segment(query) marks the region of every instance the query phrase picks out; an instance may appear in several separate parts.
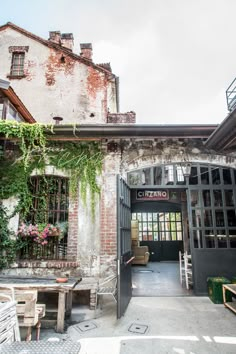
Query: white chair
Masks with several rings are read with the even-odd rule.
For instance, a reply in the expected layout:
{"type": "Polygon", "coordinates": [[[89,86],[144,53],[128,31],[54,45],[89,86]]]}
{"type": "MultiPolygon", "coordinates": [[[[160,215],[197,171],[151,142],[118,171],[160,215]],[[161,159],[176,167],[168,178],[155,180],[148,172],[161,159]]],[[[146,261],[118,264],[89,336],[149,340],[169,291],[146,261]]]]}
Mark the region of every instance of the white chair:
{"type": "Polygon", "coordinates": [[[179,259],[180,277],[180,281],[182,286],[184,282],[186,287],[189,291],[190,284],[191,286],[193,284],[192,275],[192,268],[191,255],[188,255],[187,252],[181,253],[181,251],[179,251],[179,259]]]}
{"type": "Polygon", "coordinates": [[[99,284],[96,295],[96,303],[95,312],[96,312],[98,302],[102,310],[103,302],[103,296],[106,295],[110,295],[117,303],[117,276],[115,275],[113,275],[106,278],[101,282],[99,284]]]}
{"type": "Polygon", "coordinates": [[[180,250],[179,253],[179,266],[180,278],[180,282],[182,286],[183,284],[183,283],[185,280],[185,271],[184,256],[184,252],[183,254],[180,250]]]}

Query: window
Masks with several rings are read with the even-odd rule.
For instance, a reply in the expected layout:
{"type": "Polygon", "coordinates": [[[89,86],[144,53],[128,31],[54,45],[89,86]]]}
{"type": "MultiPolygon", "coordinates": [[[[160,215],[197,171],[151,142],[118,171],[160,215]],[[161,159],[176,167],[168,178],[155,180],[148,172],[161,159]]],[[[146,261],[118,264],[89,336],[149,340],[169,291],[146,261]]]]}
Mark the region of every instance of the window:
{"type": "Polygon", "coordinates": [[[31,191],[34,196],[33,201],[33,208],[28,219],[31,223],[45,222],[53,224],[62,222],[66,222],[68,220],[69,190],[68,183],[68,179],[60,177],[54,176],[42,176],[44,177],[34,176],[36,177],[31,177],[30,184],[31,191]]]}
{"type": "Polygon", "coordinates": [[[191,230],[195,248],[236,248],[236,214],[235,210],[236,206],[236,201],[235,170],[228,168],[209,166],[203,166],[199,165],[197,170],[199,171],[198,176],[199,183],[198,187],[190,185],[190,193],[189,195],[191,202],[190,206],[192,211],[190,215],[191,217],[192,226],[191,230]]]}
{"type": "Polygon", "coordinates": [[[17,111],[13,105],[9,103],[7,107],[7,111],[6,118],[8,120],[15,120],[19,122],[24,122],[24,120],[20,113],[17,111]]]}
{"type": "Polygon", "coordinates": [[[0,98],[0,119],[3,119],[3,112],[4,102],[2,98],[0,98]]]}
{"type": "Polygon", "coordinates": [[[24,65],[25,53],[23,52],[15,52],[13,53],[12,54],[12,60],[11,71],[10,75],[13,76],[23,76],[24,74],[24,65]]]}
{"type": "Polygon", "coordinates": [[[142,241],[182,241],[182,220],[180,212],[165,212],[147,213],[143,212],[141,213],[132,213],[132,220],[139,220],[139,240],[142,241]]]}
{"type": "Polygon", "coordinates": [[[61,230],[60,235],[53,237],[47,237],[47,243],[43,245],[33,241],[31,237],[28,241],[26,246],[22,249],[20,257],[22,259],[65,259],[67,254],[67,239],[69,196],[68,180],[69,179],[55,176],[35,176],[30,179],[29,184],[33,197],[32,207],[26,219],[27,224],[42,225],[52,224],[54,226],[58,226],[61,230]]]}

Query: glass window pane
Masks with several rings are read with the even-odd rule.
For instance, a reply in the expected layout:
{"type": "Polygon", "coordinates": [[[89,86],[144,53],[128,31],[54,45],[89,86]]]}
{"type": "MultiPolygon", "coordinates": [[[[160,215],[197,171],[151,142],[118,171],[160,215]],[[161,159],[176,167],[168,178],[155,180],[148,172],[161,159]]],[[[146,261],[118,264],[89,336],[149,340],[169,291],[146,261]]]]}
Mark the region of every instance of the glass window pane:
{"type": "Polygon", "coordinates": [[[0,119],[3,119],[3,103],[0,102],[0,119]]]}
{"type": "Polygon", "coordinates": [[[214,206],[223,206],[222,193],[222,191],[220,190],[213,190],[214,200],[214,206]]]}
{"type": "Polygon", "coordinates": [[[220,227],[224,227],[225,225],[224,218],[224,214],[222,210],[216,210],[215,213],[216,222],[216,226],[220,227]]]}
{"type": "Polygon", "coordinates": [[[200,167],[201,183],[202,184],[207,185],[205,184],[209,184],[209,176],[208,167],[200,167]]]}
{"type": "Polygon", "coordinates": [[[128,174],[128,184],[131,185],[139,185],[143,184],[141,182],[141,173],[139,172],[132,172],[128,174]]]}
{"type": "Polygon", "coordinates": [[[176,221],[181,221],[181,214],[180,213],[176,213],[176,221]]]}
{"type": "Polygon", "coordinates": [[[193,231],[194,247],[197,248],[202,248],[202,231],[200,230],[195,230],[193,231]]]}
{"type": "Polygon", "coordinates": [[[227,239],[225,230],[217,230],[217,234],[218,248],[227,248],[227,239]]]}
{"type": "Polygon", "coordinates": [[[223,169],[223,180],[224,184],[230,184],[232,183],[230,169],[223,169]]]}
{"type": "Polygon", "coordinates": [[[153,233],[154,239],[154,241],[157,241],[158,239],[158,233],[156,232],[153,233]]]}
{"type": "Polygon", "coordinates": [[[174,166],[172,165],[168,165],[164,166],[164,178],[165,182],[164,183],[168,185],[172,185],[174,182],[174,166]]]}
{"type": "Polygon", "coordinates": [[[182,231],[177,231],[177,240],[182,241],[183,237],[182,236],[182,231]]]}
{"type": "Polygon", "coordinates": [[[197,210],[192,210],[192,217],[193,227],[201,227],[202,223],[201,222],[201,210],[199,209],[195,209],[197,210]]]}
{"type": "Polygon", "coordinates": [[[206,248],[214,248],[216,247],[215,242],[215,237],[216,239],[214,232],[211,230],[206,230],[205,233],[205,240],[206,248]]]}
{"type": "Polygon", "coordinates": [[[176,166],[176,178],[177,184],[185,184],[185,180],[182,167],[180,166],[176,166]]]}
{"type": "Polygon", "coordinates": [[[203,200],[204,206],[209,207],[207,206],[211,206],[211,199],[210,190],[204,190],[202,191],[203,195],[203,200]]]}
{"type": "Polygon", "coordinates": [[[211,168],[212,182],[212,183],[216,185],[220,184],[220,172],[218,167],[216,168],[211,168]]]}
{"type": "Polygon", "coordinates": [[[210,210],[205,210],[204,213],[204,221],[205,227],[211,227],[213,226],[212,221],[212,211],[210,210]]]}
{"type": "Polygon", "coordinates": [[[142,175],[141,180],[142,178],[142,185],[151,185],[151,169],[149,168],[145,169],[142,170],[142,175]]]}
{"type": "Polygon", "coordinates": [[[229,228],[231,226],[236,226],[236,221],[235,210],[227,210],[227,214],[228,224],[229,228]]]}
{"type": "Polygon", "coordinates": [[[200,202],[199,204],[199,192],[197,191],[191,191],[191,206],[194,207],[199,206],[200,202]]]}
{"type": "Polygon", "coordinates": [[[162,169],[159,165],[159,167],[154,167],[154,185],[161,185],[162,183],[162,169]]]}
{"type": "Polygon", "coordinates": [[[226,206],[234,206],[233,195],[233,190],[225,190],[225,200],[226,206]]]}
{"type": "Polygon", "coordinates": [[[234,230],[229,230],[229,237],[230,247],[232,248],[236,248],[236,229],[232,229],[234,230]]]}
{"type": "Polygon", "coordinates": [[[194,185],[198,184],[198,178],[197,167],[193,166],[192,165],[191,172],[189,179],[189,183],[190,185],[194,185]]]}

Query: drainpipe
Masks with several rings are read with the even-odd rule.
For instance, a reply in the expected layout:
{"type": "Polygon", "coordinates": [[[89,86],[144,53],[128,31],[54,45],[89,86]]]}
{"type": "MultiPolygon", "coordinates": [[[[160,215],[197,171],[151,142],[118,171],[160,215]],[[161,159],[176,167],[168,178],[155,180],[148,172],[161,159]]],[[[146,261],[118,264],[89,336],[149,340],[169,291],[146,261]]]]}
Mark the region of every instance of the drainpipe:
{"type": "Polygon", "coordinates": [[[121,112],[120,111],[120,102],[119,87],[119,77],[116,76],[115,79],[116,95],[116,99],[117,113],[121,112]]]}

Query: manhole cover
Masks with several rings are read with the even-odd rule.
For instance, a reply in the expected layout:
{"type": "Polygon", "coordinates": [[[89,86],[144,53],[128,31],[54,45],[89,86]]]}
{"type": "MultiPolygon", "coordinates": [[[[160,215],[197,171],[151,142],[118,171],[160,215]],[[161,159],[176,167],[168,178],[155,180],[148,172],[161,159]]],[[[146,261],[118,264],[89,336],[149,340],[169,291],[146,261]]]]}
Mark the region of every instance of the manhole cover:
{"type": "Polygon", "coordinates": [[[138,333],[143,334],[147,331],[148,327],[147,325],[136,324],[133,324],[129,327],[128,331],[132,332],[133,333],[138,333]]]}
{"type": "Polygon", "coordinates": [[[96,324],[92,322],[88,321],[86,322],[82,322],[78,324],[77,324],[76,328],[77,327],[83,332],[87,332],[85,331],[91,330],[97,328],[96,324]]]}

